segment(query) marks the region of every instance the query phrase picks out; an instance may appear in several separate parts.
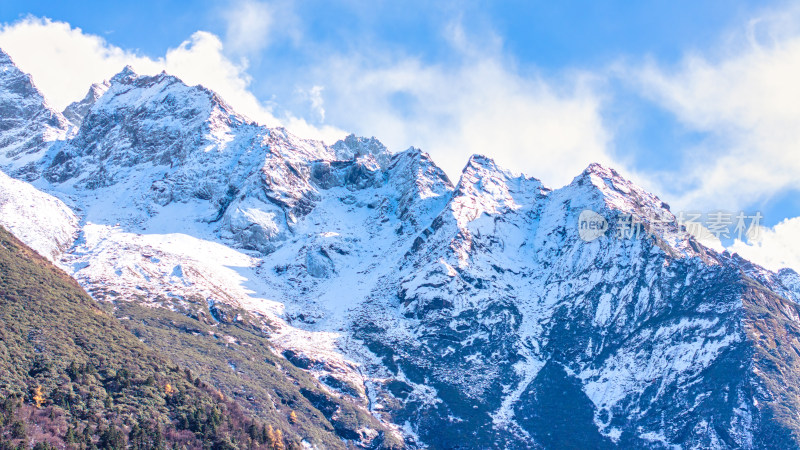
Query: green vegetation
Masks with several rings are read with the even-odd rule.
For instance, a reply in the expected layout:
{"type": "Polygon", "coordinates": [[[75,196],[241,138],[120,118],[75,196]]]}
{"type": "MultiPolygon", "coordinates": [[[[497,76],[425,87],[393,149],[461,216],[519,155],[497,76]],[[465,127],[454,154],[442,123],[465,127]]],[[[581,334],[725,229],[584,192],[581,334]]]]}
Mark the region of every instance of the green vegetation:
{"type": "Polygon", "coordinates": [[[268,341],[269,328],[243,310],[237,310],[222,304],[213,305],[210,311],[206,299],[189,299],[183,300],[161,298],[155,303],[162,307],[155,308],[130,301],[115,301],[115,314],[132,333],[152,348],[158,349],[176,363],[197,373],[245,409],[296,439],[302,439],[323,448],[343,448],[342,439],[356,441],[361,440],[361,429],[372,429],[381,434],[372,443],[381,443],[384,448],[402,448],[402,442],[396,442],[372,416],[356,405],[358,401],[347,395],[334,395],[323,390],[318,381],[305,371],[293,365],[273,348],[268,341]]]}
{"type": "Polygon", "coordinates": [[[263,448],[279,449],[299,447],[299,427],[266,414],[272,421],[251,418],[237,403],[187,370],[153,351],[87,295],[74,280],[18,241],[5,230],[0,229],[0,449],[33,448],[115,449],[208,448],[212,449],[263,448]]]}

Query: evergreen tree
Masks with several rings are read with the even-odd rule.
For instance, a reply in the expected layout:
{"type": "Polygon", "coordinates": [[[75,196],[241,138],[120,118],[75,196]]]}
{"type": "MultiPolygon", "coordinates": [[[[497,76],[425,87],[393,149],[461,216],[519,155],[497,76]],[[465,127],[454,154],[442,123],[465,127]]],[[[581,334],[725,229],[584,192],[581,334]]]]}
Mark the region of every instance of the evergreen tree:
{"type": "Polygon", "coordinates": [[[124,433],[111,423],[100,435],[98,447],[102,449],[113,450],[127,449],[127,444],[124,433]]]}

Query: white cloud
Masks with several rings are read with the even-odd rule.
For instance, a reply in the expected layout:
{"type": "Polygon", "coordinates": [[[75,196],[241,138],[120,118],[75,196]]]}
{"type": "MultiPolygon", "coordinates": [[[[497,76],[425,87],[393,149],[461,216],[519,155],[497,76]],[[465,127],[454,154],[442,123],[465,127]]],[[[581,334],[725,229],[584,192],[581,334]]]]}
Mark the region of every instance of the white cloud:
{"type": "Polygon", "coordinates": [[[273,12],[268,4],[249,0],[235,2],[225,10],[224,17],[227,23],[226,42],[233,50],[243,53],[255,53],[266,47],[274,24],[273,12]]]}
{"type": "Polygon", "coordinates": [[[796,150],[800,139],[800,59],[800,31],[796,25],[790,27],[788,17],[800,19],[800,9],[752,20],[747,29],[732,37],[714,57],[694,55],[687,56],[677,69],[671,70],[652,63],[638,73],[641,92],[672,113],[686,128],[706,134],[708,138],[695,149],[694,155],[684,161],[683,183],[662,188],[672,190],[683,188],[677,204],[699,208],[739,209],[763,201],[776,194],[800,188],[800,153],[796,150]]]}
{"type": "Polygon", "coordinates": [[[122,69],[127,64],[144,73],[156,73],[162,70],[163,63],[132,53],[110,45],[100,37],[83,33],[81,29],[72,27],[67,23],[30,17],[16,23],[0,27],[0,48],[10,55],[15,62],[23,71],[31,74],[36,85],[43,93],[54,108],[61,110],[70,103],[83,97],[91,84],[109,78],[122,69]]]}
{"type": "Polygon", "coordinates": [[[333,127],[316,127],[288,113],[275,114],[272,106],[262,102],[249,91],[251,80],[245,63],[236,64],[224,55],[222,41],[211,33],[198,31],[176,48],[168,50],[163,57],[151,58],[113,46],[100,37],[85,33],[80,28],[73,28],[67,23],[30,17],[15,23],[3,25],[0,29],[0,48],[7,52],[21,69],[31,75],[35,83],[54,108],[61,110],[71,102],[83,97],[91,84],[111,77],[126,65],[131,65],[139,74],[154,74],[164,70],[180,78],[190,85],[200,84],[215,91],[238,111],[254,120],[269,126],[282,125],[304,137],[335,141],[345,133],[333,127]]]}
{"type": "Polygon", "coordinates": [[[324,89],[322,86],[316,85],[311,88],[308,92],[308,98],[312,108],[320,118],[321,121],[324,121],[325,117],[324,101],[322,95],[324,89]]]}
{"type": "MultiPolygon", "coordinates": [[[[794,7],[756,17],[742,29],[730,34],[716,50],[705,55],[689,53],[677,67],[669,68],[651,61],[643,67],[626,66],[627,74],[633,73],[639,92],[673,114],[686,129],[702,133],[705,137],[682,162],[682,173],[649,174],[650,181],[661,179],[662,183],[649,183],[658,191],[673,197],[673,203],[685,208],[741,210],[780,195],[800,189],[800,151],[800,40],[800,8],[794,7]]],[[[737,239],[727,249],[771,270],[787,267],[800,271],[800,217],[786,219],[772,228],[758,227],[758,233],[746,242],[737,239]]]]}
{"type": "Polygon", "coordinates": [[[282,38],[288,38],[296,42],[300,40],[301,34],[293,2],[286,0],[265,1],[247,0],[232,0],[222,11],[222,16],[226,24],[225,45],[227,50],[240,55],[256,55],[275,41],[282,38]]]}
{"type": "Polygon", "coordinates": [[[325,110],[330,121],[361,134],[375,135],[392,149],[401,150],[413,145],[431,153],[435,161],[452,177],[457,178],[468,157],[476,153],[488,155],[507,168],[539,177],[548,185],[559,186],[568,182],[592,162],[614,164],[607,150],[610,135],[604,126],[600,110],[602,99],[596,92],[592,75],[579,73],[570,74],[557,84],[549,83],[536,75],[522,76],[511,61],[504,58],[494,41],[489,49],[469,45],[461,27],[447,27],[448,37],[461,58],[457,63],[448,65],[428,64],[417,58],[368,55],[340,55],[320,64],[314,82],[324,84],[325,110]]]}
{"type": "Polygon", "coordinates": [[[800,272],[800,217],[784,220],[770,229],[762,227],[751,243],[746,243],[737,239],[727,250],[737,253],[744,258],[756,263],[770,270],[776,271],[784,267],[788,267],[800,272]]]}
{"type": "Polygon", "coordinates": [[[260,102],[248,89],[251,79],[249,75],[245,72],[246,66],[234,64],[223,55],[223,45],[219,38],[208,32],[198,31],[176,48],[168,50],[162,62],[167,72],[180,78],[189,85],[201,84],[216,92],[241,113],[270,126],[278,126],[278,121],[272,114],[271,109],[260,102]]]}

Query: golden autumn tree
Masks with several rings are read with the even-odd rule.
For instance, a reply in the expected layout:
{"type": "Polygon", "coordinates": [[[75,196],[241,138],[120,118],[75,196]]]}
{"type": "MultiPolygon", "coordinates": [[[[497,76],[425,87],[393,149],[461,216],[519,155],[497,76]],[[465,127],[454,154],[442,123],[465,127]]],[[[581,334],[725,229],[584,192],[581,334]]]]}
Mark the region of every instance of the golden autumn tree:
{"type": "Polygon", "coordinates": [[[275,441],[272,445],[272,450],[285,450],[285,446],[283,440],[283,434],[281,430],[276,428],[275,433],[275,441]]]}
{"type": "Polygon", "coordinates": [[[176,389],[169,383],[168,382],[165,386],[165,393],[170,396],[176,393],[177,393],[177,389],[176,389]]]}
{"type": "Polygon", "coordinates": [[[35,404],[37,408],[41,408],[44,405],[45,401],[41,386],[37,386],[34,390],[33,397],[34,404],[35,404]]]}

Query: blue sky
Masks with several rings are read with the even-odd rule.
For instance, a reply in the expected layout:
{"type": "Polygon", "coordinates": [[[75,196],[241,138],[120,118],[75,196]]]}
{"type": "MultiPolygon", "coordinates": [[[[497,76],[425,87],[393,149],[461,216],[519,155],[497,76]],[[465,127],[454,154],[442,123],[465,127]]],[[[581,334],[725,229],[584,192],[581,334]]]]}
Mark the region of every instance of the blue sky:
{"type": "MultiPolygon", "coordinates": [[[[800,243],[793,232],[800,231],[800,155],[796,147],[800,142],[800,94],[794,86],[800,74],[800,10],[789,2],[723,1],[527,1],[401,2],[249,0],[178,2],[24,1],[6,0],[0,4],[0,45],[27,72],[57,108],[83,95],[89,84],[107,78],[127,64],[144,73],[165,69],[192,83],[208,85],[249,116],[268,125],[284,125],[299,135],[333,140],[347,132],[376,136],[396,152],[414,144],[429,152],[455,179],[470,153],[488,154],[505,166],[538,178],[558,188],[594,160],[611,165],[682,210],[761,212],[776,247],[794,246],[796,262],[800,266],[800,243]]],[[[751,247],[724,241],[744,252],[761,252],[758,257],[774,257],[762,244],[751,247]]]]}
{"type": "MultiPolygon", "coordinates": [[[[558,70],[568,66],[601,65],[621,55],[650,55],[674,62],[691,49],[703,49],[715,43],[722,34],[765,9],[766,2],[709,0],[701,2],[684,0],[643,2],[607,1],[572,1],[556,2],[539,0],[525,1],[513,0],[497,2],[406,2],[306,1],[297,3],[297,10],[304,20],[304,28],[314,42],[338,47],[356,44],[363,37],[374,38],[433,60],[446,57],[446,49],[440,37],[440,25],[460,15],[468,26],[493,30],[504,38],[508,49],[522,62],[541,68],[558,70]]],[[[138,2],[5,0],[0,7],[0,20],[8,23],[31,15],[69,22],[89,33],[104,36],[116,45],[157,57],[179,44],[195,31],[204,30],[223,36],[227,25],[220,12],[236,4],[217,1],[161,1],[147,0],[138,2]]]]}

